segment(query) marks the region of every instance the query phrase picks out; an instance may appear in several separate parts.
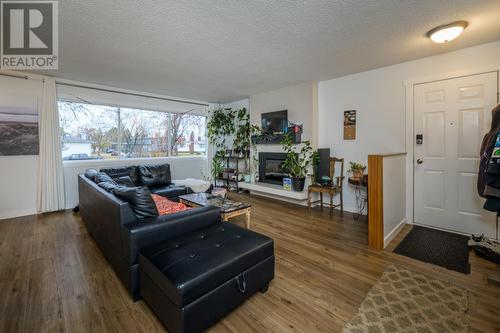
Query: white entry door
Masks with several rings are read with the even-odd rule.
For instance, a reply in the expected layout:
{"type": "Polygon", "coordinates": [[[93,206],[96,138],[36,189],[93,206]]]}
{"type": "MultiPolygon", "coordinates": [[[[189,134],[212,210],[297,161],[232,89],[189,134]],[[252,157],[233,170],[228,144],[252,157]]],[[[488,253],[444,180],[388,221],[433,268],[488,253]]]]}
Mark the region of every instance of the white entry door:
{"type": "Polygon", "coordinates": [[[463,233],[483,233],[490,237],[495,237],[495,214],[488,213],[482,208],[484,201],[477,193],[476,187],[480,147],[484,134],[489,131],[491,124],[491,109],[497,105],[498,72],[486,73],[414,85],[414,145],[414,199],[415,223],[463,233]],[[417,139],[418,134],[422,135],[422,142],[418,144],[417,139]]]}

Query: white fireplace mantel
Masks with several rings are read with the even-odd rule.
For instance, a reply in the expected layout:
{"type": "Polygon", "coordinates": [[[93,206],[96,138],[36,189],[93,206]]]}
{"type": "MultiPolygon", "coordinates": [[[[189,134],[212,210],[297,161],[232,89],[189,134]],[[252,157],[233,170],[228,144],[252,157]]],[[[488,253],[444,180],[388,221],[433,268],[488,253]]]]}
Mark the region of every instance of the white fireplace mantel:
{"type": "Polygon", "coordinates": [[[290,191],[283,189],[283,185],[277,185],[265,183],[253,183],[239,182],[238,185],[240,189],[244,189],[248,190],[253,194],[290,202],[302,205],[307,205],[307,188],[311,179],[306,178],[306,183],[303,191],[299,192],[290,191]]]}

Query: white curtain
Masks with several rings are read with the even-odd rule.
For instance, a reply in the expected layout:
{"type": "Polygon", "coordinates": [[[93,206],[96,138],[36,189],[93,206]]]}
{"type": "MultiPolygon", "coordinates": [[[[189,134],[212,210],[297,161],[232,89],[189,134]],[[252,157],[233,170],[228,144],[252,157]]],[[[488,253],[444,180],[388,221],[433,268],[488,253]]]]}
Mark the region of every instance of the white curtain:
{"type": "Polygon", "coordinates": [[[64,196],[63,170],[62,163],[61,150],[60,129],[57,102],[56,84],[54,79],[45,77],[43,85],[42,105],[39,114],[39,143],[40,147],[39,151],[38,172],[38,212],[47,212],[65,209],[64,196]]]}

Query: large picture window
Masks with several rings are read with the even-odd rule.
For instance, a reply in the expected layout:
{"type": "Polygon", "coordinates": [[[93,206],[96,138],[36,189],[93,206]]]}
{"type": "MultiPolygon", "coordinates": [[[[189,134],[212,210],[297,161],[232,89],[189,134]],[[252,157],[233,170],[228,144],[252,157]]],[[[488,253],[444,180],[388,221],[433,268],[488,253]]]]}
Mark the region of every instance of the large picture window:
{"type": "Polygon", "coordinates": [[[159,157],[204,155],[206,151],[205,127],[206,117],[184,113],[171,113],[167,112],[73,102],[60,100],[58,104],[61,130],[62,150],[62,156],[64,160],[106,159],[159,157]]]}

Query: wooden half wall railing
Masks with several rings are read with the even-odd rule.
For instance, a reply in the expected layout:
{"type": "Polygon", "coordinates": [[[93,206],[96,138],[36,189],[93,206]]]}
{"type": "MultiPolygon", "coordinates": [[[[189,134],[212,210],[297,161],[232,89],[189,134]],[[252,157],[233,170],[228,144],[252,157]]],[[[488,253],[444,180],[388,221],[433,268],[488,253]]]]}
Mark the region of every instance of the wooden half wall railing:
{"type": "Polygon", "coordinates": [[[368,244],[370,248],[379,249],[384,249],[384,159],[387,158],[397,156],[403,156],[407,153],[393,153],[389,154],[378,154],[368,155],[368,244]]]}

